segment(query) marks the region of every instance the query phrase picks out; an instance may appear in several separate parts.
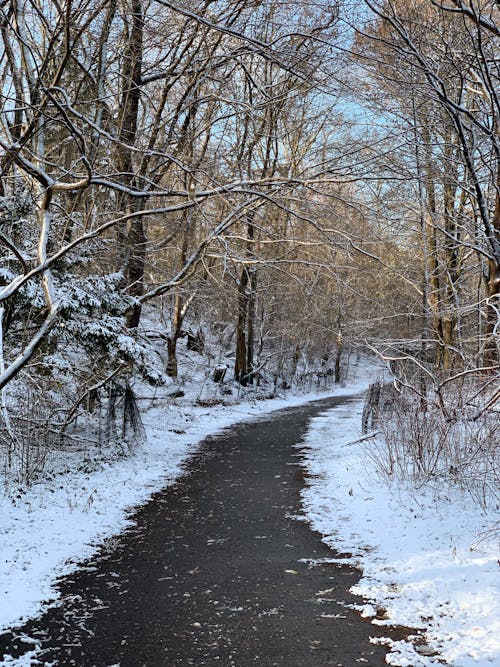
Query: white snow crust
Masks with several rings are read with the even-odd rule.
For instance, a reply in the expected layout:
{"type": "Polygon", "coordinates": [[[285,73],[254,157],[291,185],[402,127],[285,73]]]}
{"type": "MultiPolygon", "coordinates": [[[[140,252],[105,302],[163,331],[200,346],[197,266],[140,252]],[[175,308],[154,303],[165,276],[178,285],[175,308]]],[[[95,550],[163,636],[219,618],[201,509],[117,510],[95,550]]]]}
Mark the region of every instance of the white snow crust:
{"type": "Polygon", "coordinates": [[[472,499],[452,487],[433,489],[427,487],[416,490],[401,483],[380,480],[372,454],[374,445],[371,439],[360,441],[362,401],[356,400],[345,406],[340,406],[313,419],[303,445],[309,486],[303,492],[304,507],[313,528],[322,533],[327,544],[348,556],[344,559],[362,570],[361,580],[351,591],[361,597],[358,609],[376,625],[398,624],[419,630],[420,638],[414,642],[384,640],[392,649],[387,660],[390,665],[413,667],[443,664],[440,659],[455,667],[489,667],[500,664],[500,579],[498,534],[491,530],[498,518],[498,513],[482,511],[472,499]]]}

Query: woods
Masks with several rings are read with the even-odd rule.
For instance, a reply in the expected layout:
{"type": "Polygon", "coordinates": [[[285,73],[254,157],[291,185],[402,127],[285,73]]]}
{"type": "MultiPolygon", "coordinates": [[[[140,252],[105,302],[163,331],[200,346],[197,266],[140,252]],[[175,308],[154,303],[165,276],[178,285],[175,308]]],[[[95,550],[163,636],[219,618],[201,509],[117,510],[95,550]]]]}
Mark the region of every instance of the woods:
{"type": "MultiPolygon", "coordinates": [[[[227,387],[271,392],[299,383],[307,372],[331,373],[339,383],[352,350],[369,350],[388,363],[402,398],[421,420],[436,419],[450,437],[482,438],[479,448],[488,462],[488,485],[498,479],[495,446],[499,404],[500,252],[500,178],[498,5],[484,0],[280,3],[270,0],[171,2],[164,0],[89,0],[39,3],[35,0],[6,0],[1,7],[0,333],[1,445],[5,476],[27,482],[42,471],[47,450],[85,446],[89,438],[110,449],[135,422],[134,384],[177,387],[183,372],[178,350],[189,338],[210,369],[223,362],[227,387]],[[117,427],[117,407],[122,411],[122,431],[117,427]]],[[[415,466],[435,470],[417,446],[415,466]]],[[[435,456],[437,446],[422,442],[435,456]]]]}

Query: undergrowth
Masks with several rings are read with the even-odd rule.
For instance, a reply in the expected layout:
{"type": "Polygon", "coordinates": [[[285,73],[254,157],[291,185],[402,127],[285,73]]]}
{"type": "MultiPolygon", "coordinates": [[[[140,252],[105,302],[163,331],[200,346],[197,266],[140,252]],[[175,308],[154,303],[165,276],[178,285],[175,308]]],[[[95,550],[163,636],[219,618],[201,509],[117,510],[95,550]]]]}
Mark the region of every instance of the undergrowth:
{"type": "Polygon", "coordinates": [[[427,485],[442,489],[446,485],[452,485],[471,495],[476,503],[483,508],[500,507],[500,412],[491,405],[487,410],[480,407],[488,404],[488,396],[479,397],[477,384],[471,382],[439,385],[439,392],[429,388],[424,395],[406,387],[390,385],[381,386],[370,394],[376,396],[376,404],[369,407],[371,428],[377,428],[377,436],[370,453],[376,464],[379,473],[387,479],[396,479],[409,482],[415,486],[427,485]]]}

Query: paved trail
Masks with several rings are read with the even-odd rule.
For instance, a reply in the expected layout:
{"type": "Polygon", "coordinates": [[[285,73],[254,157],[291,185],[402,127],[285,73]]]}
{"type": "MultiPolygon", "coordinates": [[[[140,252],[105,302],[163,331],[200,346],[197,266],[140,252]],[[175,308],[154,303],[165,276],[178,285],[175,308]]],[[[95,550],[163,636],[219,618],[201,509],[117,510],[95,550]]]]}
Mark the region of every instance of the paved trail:
{"type": "MultiPolygon", "coordinates": [[[[369,637],[383,634],[344,605],[356,601],[346,591],[359,577],[350,568],[324,565],[311,567],[299,560],[335,556],[305,522],[290,517],[300,514],[300,490],[304,483],[294,446],[304,434],[310,417],[347,399],[329,399],[266,416],[265,420],[244,424],[207,439],[185,475],[178,483],[157,494],[133,516],[136,525],[106,544],[99,554],[73,575],[61,580],[63,604],[22,628],[27,635],[39,639],[45,651],[39,659],[60,666],[170,667],[175,665],[314,667],[329,665],[348,667],[385,665],[385,649],[369,644],[369,637]]],[[[29,649],[8,633],[0,638],[0,653],[16,654],[15,645],[29,649]]]]}

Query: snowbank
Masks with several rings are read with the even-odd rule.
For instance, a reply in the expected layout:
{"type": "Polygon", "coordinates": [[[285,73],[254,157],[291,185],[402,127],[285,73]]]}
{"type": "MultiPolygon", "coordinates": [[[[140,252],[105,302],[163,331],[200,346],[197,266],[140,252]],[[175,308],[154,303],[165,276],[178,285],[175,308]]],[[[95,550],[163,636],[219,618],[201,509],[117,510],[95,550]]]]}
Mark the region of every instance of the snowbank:
{"type": "Polygon", "coordinates": [[[377,478],[375,464],[370,457],[371,440],[359,441],[362,402],[358,400],[324,413],[313,419],[305,440],[305,465],[310,476],[308,488],[303,491],[304,506],[313,527],[324,535],[326,543],[340,552],[353,555],[347,560],[363,569],[362,579],[351,591],[365,598],[367,603],[358,605],[361,613],[379,625],[398,624],[424,630],[415,651],[412,643],[386,641],[393,648],[388,658],[389,664],[414,667],[442,664],[434,653],[456,667],[489,667],[500,664],[500,583],[498,534],[494,536],[490,529],[499,515],[486,514],[469,498],[450,488],[416,490],[394,483],[389,485],[377,478]]]}

